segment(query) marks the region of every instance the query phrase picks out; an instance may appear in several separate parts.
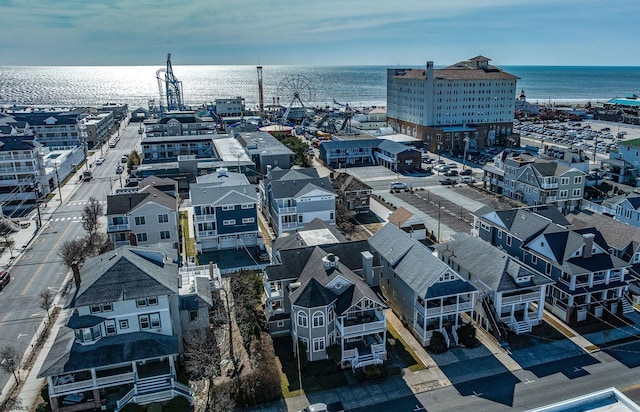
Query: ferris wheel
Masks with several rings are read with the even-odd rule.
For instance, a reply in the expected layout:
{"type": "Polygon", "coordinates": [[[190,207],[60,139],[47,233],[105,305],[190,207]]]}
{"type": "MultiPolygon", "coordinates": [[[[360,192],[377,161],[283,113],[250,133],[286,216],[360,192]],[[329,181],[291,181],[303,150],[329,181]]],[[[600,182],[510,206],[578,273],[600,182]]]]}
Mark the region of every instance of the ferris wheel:
{"type": "Polygon", "coordinates": [[[288,102],[287,108],[281,120],[286,122],[293,107],[300,107],[305,108],[307,104],[314,101],[314,91],[312,85],[311,80],[304,76],[300,75],[290,75],[281,80],[278,86],[278,96],[280,96],[284,102],[288,102]],[[295,104],[299,104],[299,106],[294,106],[295,104]]]}

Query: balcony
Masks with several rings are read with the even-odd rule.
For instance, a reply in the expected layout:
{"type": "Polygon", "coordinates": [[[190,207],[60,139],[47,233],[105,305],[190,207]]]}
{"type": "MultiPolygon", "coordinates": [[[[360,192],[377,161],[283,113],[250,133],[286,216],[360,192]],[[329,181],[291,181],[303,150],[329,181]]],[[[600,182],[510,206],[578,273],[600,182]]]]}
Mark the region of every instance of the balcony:
{"type": "Polygon", "coordinates": [[[338,318],[336,321],[336,325],[339,331],[340,335],[344,338],[384,332],[386,328],[386,323],[381,313],[376,311],[376,314],[371,321],[364,320],[365,318],[361,320],[338,318]]]}
{"type": "Polygon", "coordinates": [[[452,304],[429,308],[427,309],[422,305],[417,302],[415,303],[415,307],[422,316],[429,317],[433,317],[441,315],[445,315],[458,312],[463,312],[471,310],[473,305],[473,301],[466,301],[456,304],[452,304]]]}
{"type": "Polygon", "coordinates": [[[554,202],[558,199],[557,198],[556,196],[547,196],[546,199],[547,204],[549,202],[554,202]]]}
{"type": "Polygon", "coordinates": [[[277,209],[278,214],[282,215],[285,214],[296,214],[297,212],[297,207],[282,207],[278,206],[277,209]]]}
{"type": "MultiPolygon", "coordinates": [[[[50,389],[50,393],[56,396],[62,396],[62,395],[75,393],[90,388],[100,388],[132,383],[134,382],[134,372],[130,372],[121,374],[96,378],[95,385],[93,379],[85,380],[57,385],[54,384],[50,389]]],[[[64,378],[69,377],[73,380],[72,375],[67,375],[64,377],[59,377],[56,381],[64,381],[64,378]]]]}
{"type": "Polygon", "coordinates": [[[545,182],[540,185],[542,189],[556,189],[558,188],[558,184],[557,182],[553,183],[547,182],[545,182]]]}
{"type": "Polygon", "coordinates": [[[217,230],[210,230],[206,231],[198,231],[197,234],[199,239],[205,239],[214,238],[218,236],[217,230]]]}
{"type": "Polygon", "coordinates": [[[275,300],[282,299],[284,295],[283,290],[277,290],[265,289],[265,293],[267,298],[267,300],[275,300]]]}
{"type": "Polygon", "coordinates": [[[194,220],[197,221],[215,221],[216,217],[216,215],[214,214],[204,214],[200,215],[194,215],[194,220]]]}
{"type": "Polygon", "coordinates": [[[107,232],[111,232],[126,231],[130,230],[130,225],[129,223],[125,223],[123,224],[109,224],[107,227],[107,232]]]}
{"type": "Polygon", "coordinates": [[[281,231],[282,230],[294,230],[298,228],[298,223],[296,222],[284,222],[280,224],[281,231]]]}
{"type": "Polygon", "coordinates": [[[540,298],[540,294],[535,292],[527,293],[513,296],[503,297],[502,299],[502,303],[505,304],[521,303],[526,302],[536,301],[540,298]]]}

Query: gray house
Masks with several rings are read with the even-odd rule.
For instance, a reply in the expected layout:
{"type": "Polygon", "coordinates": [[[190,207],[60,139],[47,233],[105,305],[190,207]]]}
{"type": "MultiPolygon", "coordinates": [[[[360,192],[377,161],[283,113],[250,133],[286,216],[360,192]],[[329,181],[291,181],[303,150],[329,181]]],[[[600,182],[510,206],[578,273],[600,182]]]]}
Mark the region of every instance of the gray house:
{"type": "Polygon", "coordinates": [[[471,316],[474,311],[475,296],[477,289],[459,274],[440,260],[424,245],[393,224],[387,224],[368,240],[374,259],[380,260],[381,268],[377,281],[382,292],[389,304],[402,318],[422,345],[427,346],[434,332],[438,331],[442,333],[448,345],[458,344],[456,331],[464,322],[463,315],[471,316]]]}
{"type": "Polygon", "coordinates": [[[547,285],[554,283],[551,279],[525,266],[516,259],[486,242],[466,234],[457,234],[451,242],[435,245],[439,257],[479,290],[473,316],[475,321],[499,340],[505,338],[502,324],[517,334],[531,332],[532,328],[542,322],[547,285]]]}
{"type": "Polygon", "coordinates": [[[314,219],[318,218],[330,224],[335,224],[335,209],[336,195],[331,182],[328,178],[320,178],[315,169],[294,169],[286,170],[274,169],[269,171],[267,178],[260,182],[261,207],[266,218],[270,221],[277,236],[289,231],[294,231],[302,228],[314,219]]]}
{"type": "Polygon", "coordinates": [[[615,204],[615,220],[637,227],[640,227],[640,194],[635,193],[631,193],[615,204]]]}

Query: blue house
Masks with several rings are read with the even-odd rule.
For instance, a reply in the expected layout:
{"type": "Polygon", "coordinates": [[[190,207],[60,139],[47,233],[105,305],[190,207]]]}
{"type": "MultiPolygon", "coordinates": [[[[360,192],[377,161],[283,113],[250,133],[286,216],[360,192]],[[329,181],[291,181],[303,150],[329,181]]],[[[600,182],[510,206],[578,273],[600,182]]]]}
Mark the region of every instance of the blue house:
{"type": "Polygon", "coordinates": [[[640,227],[640,194],[631,193],[615,205],[615,220],[637,227],[640,227]]]}
{"type": "Polygon", "coordinates": [[[260,238],[257,212],[258,196],[254,188],[243,174],[229,172],[225,169],[219,169],[214,173],[197,178],[197,183],[190,186],[190,197],[193,207],[193,222],[196,241],[196,248],[200,253],[214,250],[247,248],[258,244],[260,238]]]}

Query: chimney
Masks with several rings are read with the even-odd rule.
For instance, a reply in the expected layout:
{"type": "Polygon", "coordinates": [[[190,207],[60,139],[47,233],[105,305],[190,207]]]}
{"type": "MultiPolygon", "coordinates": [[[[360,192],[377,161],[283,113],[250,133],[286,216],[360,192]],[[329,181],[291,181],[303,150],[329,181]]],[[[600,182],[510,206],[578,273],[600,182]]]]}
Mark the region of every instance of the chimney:
{"type": "Polygon", "coordinates": [[[362,275],[364,279],[369,286],[378,286],[379,284],[378,280],[375,275],[373,268],[373,255],[368,251],[361,252],[362,262],[362,275]]]}
{"type": "Polygon", "coordinates": [[[592,233],[584,233],[583,236],[584,245],[583,248],[583,256],[584,258],[588,258],[592,257],[593,242],[595,235],[592,233]]]}

